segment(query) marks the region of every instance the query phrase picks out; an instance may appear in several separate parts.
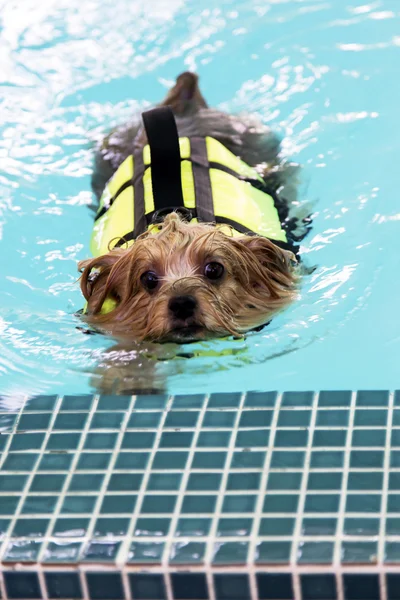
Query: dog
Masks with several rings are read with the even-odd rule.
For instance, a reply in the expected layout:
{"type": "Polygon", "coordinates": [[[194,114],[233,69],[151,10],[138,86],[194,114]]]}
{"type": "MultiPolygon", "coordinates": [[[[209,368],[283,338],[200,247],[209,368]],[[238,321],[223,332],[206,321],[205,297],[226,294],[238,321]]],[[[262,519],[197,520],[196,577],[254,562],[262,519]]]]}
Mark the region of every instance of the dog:
{"type": "Polygon", "coordinates": [[[87,303],[83,318],[92,327],[120,339],[183,343],[233,335],[240,336],[262,327],[297,298],[299,281],[298,243],[309,230],[309,219],[293,216],[296,205],[297,167],[280,159],[280,140],[269,128],[262,126],[253,118],[238,117],[209,108],[199,88],[197,74],[186,72],[180,75],[159,108],[143,114],[144,125],[139,122],[116,128],[101,143],[96,152],[92,188],[99,203],[92,241],[94,257],[79,263],[81,289],[87,303]],[[272,236],[268,235],[269,221],[265,222],[263,202],[274,220],[272,236]],[[243,218],[254,225],[252,230],[243,225],[243,218]],[[153,210],[144,211],[146,203],[153,210]]]}

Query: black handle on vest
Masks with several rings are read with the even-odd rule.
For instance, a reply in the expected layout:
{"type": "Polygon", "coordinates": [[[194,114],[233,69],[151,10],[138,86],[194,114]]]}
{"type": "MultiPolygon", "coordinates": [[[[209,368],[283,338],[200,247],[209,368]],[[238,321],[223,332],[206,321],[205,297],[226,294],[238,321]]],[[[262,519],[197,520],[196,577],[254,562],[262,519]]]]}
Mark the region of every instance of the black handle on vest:
{"type": "Polygon", "coordinates": [[[159,107],[142,113],[142,116],[151,154],[151,174],[154,203],[155,210],[163,209],[171,206],[178,207],[184,207],[181,179],[181,162],[178,133],[174,115],[170,107],[159,107]]]}

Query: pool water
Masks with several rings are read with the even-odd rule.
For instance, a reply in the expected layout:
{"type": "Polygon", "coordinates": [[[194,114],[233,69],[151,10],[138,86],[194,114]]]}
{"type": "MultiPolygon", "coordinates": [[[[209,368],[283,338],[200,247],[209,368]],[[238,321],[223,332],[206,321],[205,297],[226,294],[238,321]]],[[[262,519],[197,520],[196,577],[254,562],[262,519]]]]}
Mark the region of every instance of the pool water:
{"type": "Polygon", "coordinates": [[[398,191],[399,185],[400,121],[398,115],[400,48],[400,6],[398,0],[378,0],[367,3],[360,0],[201,0],[153,0],[147,4],[136,0],[67,0],[16,0],[1,3],[0,22],[1,87],[0,190],[0,387],[2,394],[81,393],[98,390],[128,391],[137,385],[179,393],[203,391],[395,388],[399,386],[400,320],[398,313],[400,252],[398,191]],[[88,256],[88,244],[92,226],[90,180],[93,144],[109,127],[128,119],[131,114],[161,99],[178,74],[185,69],[197,70],[207,102],[226,111],[255,113],[284,137],[284,153],[303,165],[302,199],[315,202],[314,227],[301,248],[305,263],[317,269],[304,280],[299,301],[263,331],[244,340],[223,340],[184,347],[148,345],[122,349],[107,337],[83,335],[74,312],[82,307],[75,263],[88,256]]]}

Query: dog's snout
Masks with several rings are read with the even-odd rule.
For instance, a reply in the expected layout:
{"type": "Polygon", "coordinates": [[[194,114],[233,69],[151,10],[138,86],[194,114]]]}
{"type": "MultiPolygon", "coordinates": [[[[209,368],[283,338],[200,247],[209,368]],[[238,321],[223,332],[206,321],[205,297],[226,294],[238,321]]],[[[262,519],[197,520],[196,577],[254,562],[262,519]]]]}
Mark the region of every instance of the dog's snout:
{"type": "Polygon", "coordinates": [[[195,311],[197,307],[197,303],[196,299],[192,296],[176,296],[170,300],[169,305],[169,309],[175,319],[181,320],[185,320],[193,316],[195,311]]]}

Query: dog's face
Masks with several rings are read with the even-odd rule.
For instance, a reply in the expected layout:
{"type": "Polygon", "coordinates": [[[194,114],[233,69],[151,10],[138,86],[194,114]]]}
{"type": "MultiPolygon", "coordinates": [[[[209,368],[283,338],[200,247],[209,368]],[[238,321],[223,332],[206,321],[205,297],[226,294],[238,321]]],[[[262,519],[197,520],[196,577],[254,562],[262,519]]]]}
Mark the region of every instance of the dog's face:
{"type": "Polygon", "coordinates": [[[183,222],[175,213],[167,217],[157,233],[147,233],[137,239],[132,248],[113,250],[105,256],[81,262],[81,289],[88,303],[87,321],[117,337],[159,341],[186,342],[230,335],[239,335],[265,323],[294,299],[297,280],[293,266],[294,255],[279,248],[263,237],[247,237],[233,238],[213,226],[183,222]],[[100,309],[107,298],[115,301],[115,309],[103,314],[100,309]]]}

